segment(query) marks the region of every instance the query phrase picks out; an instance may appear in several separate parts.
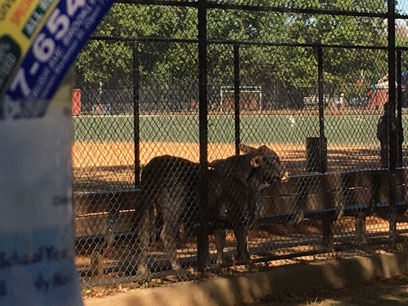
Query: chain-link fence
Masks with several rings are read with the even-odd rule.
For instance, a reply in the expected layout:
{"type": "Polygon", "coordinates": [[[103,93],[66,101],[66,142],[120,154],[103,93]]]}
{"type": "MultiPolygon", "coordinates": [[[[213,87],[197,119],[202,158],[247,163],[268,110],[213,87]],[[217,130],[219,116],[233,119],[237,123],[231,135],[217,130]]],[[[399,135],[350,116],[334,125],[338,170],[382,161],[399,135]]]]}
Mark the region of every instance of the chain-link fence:
{"type": "Polygon", "coordinates": [[[405,23],[408,7],[399,1],[394,12],[378,0],[352,2],[336,1],[313,2],[307,1],[155,1],[151,0],[115,4],[77,60],[74,117],[75,138],[73,156],[77,266],[85,284],[112,283],[161,279],[174,275],[181,279],[197,278],[200,270],[220,271],[219,267],[242,267],[248,263],[267,262],[271,265],[294,262],[296,258],[308,260],[375,252],[404,245],[406,228],[406,149],[403,138],[407,129],[406,96],[408,62],[405,57],[408,34],[405,23]],[[384,105],[389,99],[391,112],[384,113],[384,105]],[[387,27],[395,21],[395,27],[387,27]]]}

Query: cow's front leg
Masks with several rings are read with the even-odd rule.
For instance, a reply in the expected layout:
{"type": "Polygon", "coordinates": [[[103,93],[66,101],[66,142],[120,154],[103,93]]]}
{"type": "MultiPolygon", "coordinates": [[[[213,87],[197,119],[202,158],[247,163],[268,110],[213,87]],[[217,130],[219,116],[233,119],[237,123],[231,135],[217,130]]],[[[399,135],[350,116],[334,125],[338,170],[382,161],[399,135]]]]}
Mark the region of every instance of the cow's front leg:
{"type": "Polygon", "coordinates": [[[217,252],[216,264],[219,265],[225,264],[224,263],[224,256],[223,252],[225,247],[226,241],[226,234],[224,229],[216,229],[214,233],[217,252]]]}
{"type": "Polygon", "coordinates": [[[247,238],[246,240],[247,235],[247,231],[245,227],[243,226],[239,226],[234,229],[234,234],[236,238],[237,242],[237,259],[241,261],[241,259],[244,263],[248,263],[249,259],[249,255],[247,245],[247,238]]]}

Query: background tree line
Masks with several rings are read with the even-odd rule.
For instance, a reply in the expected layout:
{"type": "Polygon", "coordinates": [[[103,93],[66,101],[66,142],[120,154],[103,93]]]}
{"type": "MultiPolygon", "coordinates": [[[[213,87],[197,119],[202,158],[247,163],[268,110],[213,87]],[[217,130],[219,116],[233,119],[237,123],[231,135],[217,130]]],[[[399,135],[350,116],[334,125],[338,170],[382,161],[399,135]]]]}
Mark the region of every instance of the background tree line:
{"type": "MultiPolygon", "coordinates": [[[[187,7],[134,5],[116,3],[98,28],[95,35],[119,37],[132,37],[148,39],[137,42],[140,99],[152,107],[176,110],[184,107],[180,104],[196,99],[198,94],[197,44],[182,42],[156,42],[157,38],[186,39],[197,39],[197,9],[187,7]]],[[[386,20],[379,18],[331,15],[318,15],[272,12],[252,12],[236,10],[209,9],[207,31],[209,41],[230,40],[256,42],[305,44],[387,46],[386,20]]],[[[241,84],[262,86],[265,106],[272,108],[301,107],[303,96],[317,95],[317,54],[315,48],[290,46],[259,46],[241,45],[240,52],[241,84]]],[[[131,99],[134,73],[131,41],[117,41],[91,40],[77,59],[76,66],[78,86],[97,89],[102,81],[104,92],[121,90],[121,98],[113,98],[113,103],[119,99],[125,103],[131,99]]],[[[326,96],[335,97],[343,93],[350,99],[355,96],[359,99],[365,96],[368,89],[387,73],[387,54],[385,50],[364,50],[333,47],[323,49],[324,88],[326,96]]],[[[219,99],[219,86],[224,85],[233,85],[233,45],[210,43],[208,50],[208,64],[210,103],[215,104],[219,99]]],[[[290,1],[274,0],[273,6],[307,7],[360,12],[385,12],[387,0],[294,0],[290,1]]],[[[398,21],[397,45],[406,45],[407,38],[405,23],[398,21]]],[[[272,5],[270,0],[260,0],[257,5],[272,5]]],[[[239,4],[249,4],[244,0],[233,0],[239,4]]]]}

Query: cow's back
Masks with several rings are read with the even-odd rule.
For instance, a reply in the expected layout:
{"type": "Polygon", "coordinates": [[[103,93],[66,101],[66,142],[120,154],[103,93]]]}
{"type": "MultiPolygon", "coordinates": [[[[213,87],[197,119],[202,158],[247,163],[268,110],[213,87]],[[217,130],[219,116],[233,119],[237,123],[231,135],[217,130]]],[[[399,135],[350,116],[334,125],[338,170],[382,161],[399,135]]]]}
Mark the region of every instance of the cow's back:
{"type": "Polygon", "coordinates": [[[143,205],[144,209],[151,210],[155,208],[156,214],[162,217],[164,212],[168,218],[176,220],[192,219],[192,215],[196,210],[196,196],[195,191],[199,181],[199,166],[198,164],[179,157],[164,155],[152,159],[143,169],[141,183],[141,190],[143,205]]]}
{"type": "Polygon", "coordinates": [[[195,182],[199,174],[199,168],[197,164],[183,158],[166,155],[163,156],[155,157],[146,165],[142,172],[141,182],[143,191],[158,191],[162,188],[170,188],[182,184],[188,186],[192,186],[195,182]]]}

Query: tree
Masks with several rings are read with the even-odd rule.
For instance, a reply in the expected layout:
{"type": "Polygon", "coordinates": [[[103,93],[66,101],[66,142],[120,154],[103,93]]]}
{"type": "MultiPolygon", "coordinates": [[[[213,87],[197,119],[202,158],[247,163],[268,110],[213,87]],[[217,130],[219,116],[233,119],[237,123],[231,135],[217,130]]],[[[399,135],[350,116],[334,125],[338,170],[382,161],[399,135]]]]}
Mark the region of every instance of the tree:
{"type": "MultiPolygon", "coordinates": [[[[157,38],[196,39],[198,34],[197,27],[197,9],[189,7],[176,7],[153,5],[132,5],[119,3],[114,5],[109,13],[98,28],[96,35],[137,38],[145,40],[137,42],[139,60],[140,82],[146,88],[173,90],[175,95],[182,93],[185,99],[189,99],[189,92],[197,91],[198,73],[197,69],[198,55],[196,43],[181,43],[157,42],[157,38]]],[[[323,44],[332,45],[379,45],[386,46],[387,40],[384,21],[380,18],[358,17],[324,14],[314,15],[298,13],[258,12],[235,10],[209,9],[208,14],[208,25],[207,30],[209,40],[231,40],[257,42],[323,44]]],[[[276,94],[277,90],[297,92],[294,96],[317,93],[317,57],[316,49],[311,47],[241,46],[240,51],[241,75],[241,83],[264,86],[271,106],[279,107],[299,105],[299,101],[285,101],[276,94]]],[[[355,84],[373,83],[384,75],[387,69],[386,52],[377,50],[359,50],[333,47],[324,49],[324,69],[325,89],[330,96],[344,92],[346,96],[363,95],[365,90],[355,84]]],[[[84,84],[110,83],[114,86],[129,88],[133,80],[132,53],[132,42],[102,41],[91,41],[79,57],[76,65],[80,76],[80,82],[84,84]]],[[[284,1],[274,1],[275,6],[330,9],[347,11],[384,12],[386,8],[386,0],[316,0],[310,1],[300,0],[284,1]]],[[[209,84],[215,86],[233,83],[233,54],[231,45],[210,44],[208,54],[209,84]]],[[[270,0],[257,1],[257,5],[270,5],[270,0]]],[[[235,4],[246,4],[246,0],[234,0],[235,4]]],[[[163,100],[167,98],[163,92],[163,100]]]]}

